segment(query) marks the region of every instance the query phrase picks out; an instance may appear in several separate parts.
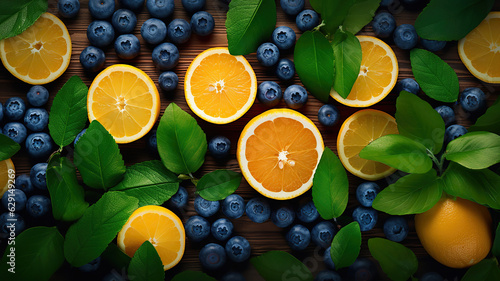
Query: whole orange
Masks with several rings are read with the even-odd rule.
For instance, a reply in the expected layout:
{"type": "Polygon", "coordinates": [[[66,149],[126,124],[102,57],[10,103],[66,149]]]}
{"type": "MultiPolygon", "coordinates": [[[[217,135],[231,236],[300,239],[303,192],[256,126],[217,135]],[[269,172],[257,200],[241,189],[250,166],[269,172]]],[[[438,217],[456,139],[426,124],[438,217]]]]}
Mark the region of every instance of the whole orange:
{"type": "Polygon", "coordinates": [[[460,198],[453,199],[447,197],[441,199],[438,203],[429,210],[415,216],[415,228],[421,243],[430,256],[442,264],[454,268],[463,268],[471,266],[479,262],[486,257],[492,246],[492,221],[491,216],[487,208],[474,202],[460,198]]]}

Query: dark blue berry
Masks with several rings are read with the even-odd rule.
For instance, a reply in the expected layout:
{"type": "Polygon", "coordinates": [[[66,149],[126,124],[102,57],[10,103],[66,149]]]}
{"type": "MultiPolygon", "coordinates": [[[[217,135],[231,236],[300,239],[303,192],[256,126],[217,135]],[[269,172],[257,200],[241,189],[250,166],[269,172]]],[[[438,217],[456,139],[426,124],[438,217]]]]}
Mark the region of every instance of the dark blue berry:
{"type": "Polygon", "coordinates": [[[339,117],[339,112],[337,108],[334,105],[330,104],[325,104],[319,109],[318,114],[318,119],[321,124],[327,126],[333,126],[338,122],[340,115],[339,117]]]}
{"type": "Polygon", "coordinates": [[[285,228],[289,226],[294,222],[295,216],[295,212],[290,207],[284,206],[274,210],[271,214],[271,221],[277,226],[281,228],[285,228]]]}
{"type": "Polygon", "coordinates": [[[80,133],[79,132],[75,138],[74,143],[73,141],[74,146],[76,145],[80,138],[86,131],[86,129],[83,129],[80,133]]]}
{"type": "Polygon", "coordinates": [[[21,211],[25,209],[26,205],[27,198],[25,194],[22,190],[14,188],[6,190],[1,199],[3,207],[11,212],[17,212],[21,211]]]}
{"type": "Polygon", "coordinates": [[[137,18],[135,14],[131,11],[127,9],[120,9],[116,11],[113,14],[111,22],[117,34],[128,34],[133,33],[135,27],[137,23],[137,18]]]}
{"type": "Polygon", "coordinates": [[[210,225],[208,221],[204,218],[200,216],[192,216],[186,221],[185,226],[186,236],[193,242],[199,242],[207,238],[210,234],[210,225]]]}
{"type": "Polygon", "coordinates": [[[100,256],[96,258],[88,263],[83,265],[83,266],[78,267],[79,270],[83,272],[94,272],[98,270],[101,262],[101,258],[100,256]]]}
{"type": "Polygon", "coordinates": [[[87,37],[91,45],[100,48],[104,48],[110,45],[113,41],[115,37],[115,31],[113,27],[109,22],[100,20],[92,21],[87,28],[87,37]]]}
{"type": "Polygon", "coordinates": [[[409,231],[409,227],[407,222],[404,217],[398,216],[390,216],[384,223],[383,230],[386,237],[388,239],[395,242],[400,242],[404,240],[407,236],[409,231]]]}
{"type": "Polygon", "coordinates": [[[442,50],[446,45],[446,41],[442,41],[432,40],[422,39],[421,42],[422,46],[426,49],[432,52],[436,52],[442,50]]]}
{"type": "Polygon", "coordinates": [[[236,271],[232,271],[228,272],[221,277],[220,281],[246,281],[245,277],[240,273],[236,271]]]}
{"type": "Polygon", "coordinates": [[[194,208],[196,212],[200,215],[204,217],[209,217],[215,214],[219,210],[220,206],[220,202],[218,201],[210,201],[205,199],[198,195],[195,199],[194,202],[194,208]]]}
{"type": "Polygon", "coordinates": [[[358,222],[360,227],[361,232],[362,231],[368,231],[372,229],[375,225],[378,219],[378,212],[374,209],[361,206],[358,206],[353,212],[352,216],[354,220],[358,222]]]}
{"type": "Polygon", "coordinates": [[[314,201],[309,201],[299,206],[299,207],[297,211],[297,218],[301,221],[305,223],[309,223],[315,221],[319,216],[319,214],[313,202],[314,201]]]}
{"type": "Polygon", "coordinates": [[[435,109],[440,115],[444,121],[445,125],[445,126],[449,126],[455,123],[456,121],[456,119],[454,111],[451,107],[444,105],[443,105],[435,108],[435,109]]]}
{"type": "Polygon", "coordinates": [[[482,90],[476,87],[470,87],[461,92],[459,99],[459,102],[463,110],[467,112],[476,117],[484,113],[486,109],[486,96],[482,90]]]}
{"type": "Polygon", "coordinates": [[[192,14],[202,10],[204,8],[206,0],[182,0],[181,2],[184,8],[187,12],[192,14]]]}
{"type": "Polygon", "coordinates": [[[305,6],[304,0],[280,0],[280,3],[281,7],[285,13],[291,16],[295,16],[301,11],[304,9],[304,4],[305,6]]]}
{"type": "Polygon", "coordinates": [[[357,258],[348,268],[348,280],[357,281],[372,281],[377,280],[377,268],[373,261],[367,258],[357,258]]]}
{"type": "Polygon", "coordinates": [[[267,200],[263,198],[257,197],[257,198],[250,199],[246,205],[246,213],[250,220],[257,223],[262,223],[268,220],[270,216],[271,210],[270,206],[267,200]]]}
{"type": "Polygon", "coordinates": [[[328,248],[332,242],[333,238],[337,232],[336,228],[331,222],[327,221],[324,221],[320,222],[314,226],[311,232],[312,241],[317,245],[323,248],[328,248]]]}
{"type": "Polygon", "coordinates": [[[91,72],[96,72],[102,69],[105,63],[106,58],[105,55],[104,51],[96,47],[92,46],[87,46],[80,54],[80,62],[85,70],[91,72]]]}
{"type": "Polygon", "coordinates": [[[404,24],[397,26],[393,34],[394,43],[401,49],[406,50],[414,49],[413,48],[417,45],[418,41],[418,35],[416,31],[414,26],[410,24],[404,24]]]}
{"type": "Polygon", "coordinates": [[[276,82],[272,81],[265,81],[260,84],[259,84],[257,92],[257,98],[259,102],[267,106],[272,107],[278,104],[282,97],[283,96],[281,88],[276,82]]]}
{"type": "Polygon", "coordinates": [[[10,138],[14,141],[18,143],[21,143],[25,141],[27,137],[27,130],[25,126],[21,123],[17,122],[11,122],[6,124],[5,123],[3,130],[3,134],[7,135],[10,138]]]}
{"type": "Polygon", "coordinates": [[[182,186],[179,186],[178,190],[167,202],[168,205],[175,208],[180,209],[184,208],[187,205],[189,197],[187,190],[182,186]]]}
{"type": "Polygon", "coordinates": [[[161,89],[165,91],[172,91],[176,89],[178,85],[178,77],[176,73],[172,71],[168,71],[161,73],[159,77],[159,84],[161,89]]]}
{"type": "Polygon", "coordinates": [[[397,94],[398,93],[399,94],[403,90],[414,94],[416,95],[420,91],[420,87],[416,80],[415,80],[411,78],[406,78],[397,82],[395,88],[394,88],[397,94]]]}
{"type": "Polygon", "coordinates": [[[89,4],[88,5],[91,16],[96,19],[107,19],[111,17],[115,9],[115,0],[89,0],[89,4]]]}
{"type": "Polygon", "coordinates": [[[28,200],[26,205],[27,211],[30,216],[34,218],[38,218],[46,215],[50,212],[51,208],[51,203],[50,199],[46,196],[42,195],[32,195],[28,200]]]}
{"type": "Polygon", "coordinates": [[[286,50],[290,49],[294,46],[296,39],[296,35],[295,33],[290,27],[286,26],[280,26],[274,29],[271,37],[272,43],[273,43],[281,50],[286,50]]]}
{"type": "Polygon", "coordinates": [[[0,105],[0,123],[3,119],[4,115],[4,108],[1,102],[0,105]]]}
{"type": "Polygon", "coordinates": [[[125,59],[132,59],[139,55],[140,51],[140,43],[138,39],[135,35],[131,34],[122,34],[116,39],[114,44],[115,50],[115,51],[120,58],[125,59]]]}
{"type": "Polygon", "coordinates": [[[26,112],[24,119],[24,123],[27,128],[32,131],[37,132],[42,131],[46,129],[49,121],[49,115],[47,111],[45,109],[41,108],[29,108],[26,112]]]}
{"type": "Polygon", "coordinates": [[[240,217],[244,214],[245,210],[245,204],[243,198],[239,195],[235,194],[231,194],[223,200],[222,205],[222,210],[223,214],[229,218],[234,219],[236,219],[240,217]]]}
{"type": "Polygon", "coordinates": [[[295,85],[293,85],[289,86],[285,91],[283,96],[284,100],[288,107],[292,108],[293,109],[298,109],[305,105],[308,99],[308,95],[307,92],[302,86],[293,84],[295,85]]]}
{"type": "Polygon", "coordinates": [[[221,245],[213,243],[209,243],[200,250],[199,257],[201,264],[205,269],[210,270],[217,270],[221,268],[226,262],[226,253],[224,249],[221,245]]]}
{"type": "Polygon", "coordinates": [[[154,18],[149,18],[151,19],[146,20],[141,27],[141,34],[142,38],[146,41],[146,43],[154,45],[161,43],[166,38],[167,34],[167,29],[166,24],[162,21],[158,19],[154,18]]]}
{"type": "Polygon", "coordinates": [[[47,163],[38,163],[33,166],[30,171],[30,179],[33,186],[37,188],[42,190],[46,190],[47,189],[46,180],[46,175],[47,163]]]}
{"type": "Polygon", "coordinates": [[[150,151],[154,153],[155,155],[158,153],[157,142],[157,130],[154,129],[149,132],[147,140],[147,144],[150,151]]]}
{"type": "Polygon", "coordinates": [[[296,20],[296,24],[299,30],[303,32],[310,30],[319,25],[319,15],[313,10],[308,9],[302,11],[297,15],[296,20]]]}
{"type": "Polygon", "coordinates": [[[444,143],[447,144],[453,140],[467,133],[468,131],[464,126],[456,124],[448,126],[445,131],[444,143]]]}
{"type": "Polygon", "coordinates": [[[78,13],[80,9],[80,4],[79,0],[59,0],[58,3],[58,9],[61,15],[66,18],[75,18],[78,13]]]}
{"type": "Polygon", "coordinates": [[[229,155],[231,144],[230,140],[227,137],[223,136],[216,136],[209,140],[208,144],[208,148],[212,156],[217,159],[226,159],[230,156],[229,155]]]}
{"type": "Polygon", "coordinates": [[[0,233],[5,233],[7,234],[13,232],[17,235],[21,233],[25,228],[25,222],[22,216],[21,217],[18,213],[6,212],[1,215],[0,216],[0,233]]]}
{"type": "Polygon", "coordinates": [[[325,250],[325,251],[323,255],[323,260],[328,269],[334,270],[335,268],[334,262],[333,261],[331,257],[331,246],[325,250]]]}
{"type": "Polygon", "coordinates": [[[30,177],[28,174],[20,174],[22,175],[18,175],[15,180],[15,188],[21,190],[26,194],[32,193],[34,188],[31,182],[30,177]]]}
{"type": "Polygon", "coordinates": [[[175,44],[180,44],[184,43],[188,41],[191,35],[191,27],[189,23],[185,20],[183,19],[173,19],[169,24],[167,28],[167,35],[170,41],[175,44]]]}
{"type": "Polygon", "coordinates": [[[143,7],[145,0],[120,0],[119,2],[121,7],[134,11],[138,11],[143,7]]]}
{"type": "Polygon", "coordinates": [[[280,54],[279,50],[277,46],[271,43],[263,43],[258,47],[257,52],[257,58],[260,64],[266,67],[270,67],[276,65],[279,59],[280,55],[280,54]]]}
{"type": "Polygon", "coordinates": [[[233,237],[229,240],[228,241],[225,246],[225,250],[228,258],[234,262],[243,262],[247,260],[250,256],[251,252],[251,248],[250,244],[246,238],[240,236],[236,236],[234,237],[233,237]]]}
{"type": "Polygon", "coordinates": [[[215,22],[213,16],[209,13],[205,11],[199,11],[194,14],[191,18],[190,24],[193,32],[201,36],[206,36],[212,33],[214,29],[215,22]]]}
{"type": "Polygon", "coordinates": [[[323,270],[317,274],[314,280],[315,281],[341,281],[342,279],[340,275],[336,272],[331,270],[323,270]]]}
{"type": "Polygon", "coordinates": [[[233,225],[230,220],[223,218],[221,218],[217,220],[212,224],[211,229],[212,236],[216,239],[220,241],[224,241],[228,239],[232,236],[233,230],[233,225]]]}
{"type": "Polygon", "coordinates": [[[175,67],[179,60],[179,52],[177,48],[174,44],[168,43],[163,43],[154,48],[152,55],[152,59],[154,64],[161,70],[169,70],[175,67]]]}
{"type": "Polygon", "coordinates": [[[286,239],[288,244],[292,250],[296,251],[300,251],[305,249],[309,245],[311,238],[310,232],[309,231],[305,226],[298,224],[292,227],[288,232],[286,236],[286,239]]]}
{"type": "Polygon", "coordinates": [[[169,17],[173,14],[174,10],[174,0],[147,0],[146,5],[150,14],[153,18],[158,18],[163,20],[169,17]]]}
{"type": "Polygon", "coordinates": [[[438,273],[434,272],[426,272],[428,273],[424,273],[420,278],[419,281],[442,281],[444,280],[442,276],[438,273]]]}
{"type": "Polygon", "coordinates": [[[362,206],[367,207],[371,207],[374,200],[377,195],[380,191],[380,187],[374,182],[363,182],[357,187],[356,192],[356,197],[358,201],[362,206]]]}
{"type": "Polygon", "coordinates": [[[295,73],[295,68],[294,64],[291,60],[284,58],[285,59],[280,59],[277,65],[276,70],[276,74],[279,79],[285,81],[291,80],[294,77],[295,73]]]}
{"type": "Polygon", "coordinates": [[[53,151],[53,143],[51,138],[48,134],[41,132],[37,132],[31,134],[27,136],[25,144],[27,151],[29,156],[35,159],[46,159],[53,151]]]}
{"type": "Polygon", "coordinates": [[[6,118],[12,121],[14,121],[21,120],[24,116],[26,110],[26,106],[24,101],[21,98],[17,97],[12,97],[7,100],[4,105],[4,113],[6,118]]]}
{"type": "Polygon", "coordinates": [[[381,38],[387,38],[391,36],[396,27],[396,22],[392,14],[384,11],[383,12],[379,12],[373,19],[372,23],[372,27],[375,34],[377,36],[381,38]]]}

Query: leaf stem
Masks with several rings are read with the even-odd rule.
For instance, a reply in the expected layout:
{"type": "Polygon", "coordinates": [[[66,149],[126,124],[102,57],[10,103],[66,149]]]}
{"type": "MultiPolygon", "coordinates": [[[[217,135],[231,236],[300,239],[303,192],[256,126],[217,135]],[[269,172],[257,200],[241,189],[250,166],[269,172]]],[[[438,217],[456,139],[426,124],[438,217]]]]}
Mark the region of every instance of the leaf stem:
{"type": "Polygon", "coordinates": [[[428,155],[432,160],[438,168],[439,172],[440,176],[441,175],[443,171],[442,172],[443,167],[444,157],[444,153],[439,160],[436,157],[429,149],[426,149],[428,155]]]}
{"type": "Polygon", "coordinates": [[[322,20],[322,22],[312,30],[315,31],[319,31],[321,27],[325,26],[326,25],[324,20],[322,20]]]}

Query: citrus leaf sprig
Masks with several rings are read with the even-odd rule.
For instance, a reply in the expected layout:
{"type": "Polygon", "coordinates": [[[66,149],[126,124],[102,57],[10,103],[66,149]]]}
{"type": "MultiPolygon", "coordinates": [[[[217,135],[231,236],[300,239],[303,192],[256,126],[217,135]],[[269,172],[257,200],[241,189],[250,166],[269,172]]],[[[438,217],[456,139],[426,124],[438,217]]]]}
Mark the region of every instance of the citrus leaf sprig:
{"type": "Polygon", "coordinates": [[[40,17],[40,15],[46,11],[48,7],[48,0],[23,0],[19,1],[0,1],[0,11],[2,11],[0,18],[0,40],[18,35],[34,24],[36,20],[40,17]]]}

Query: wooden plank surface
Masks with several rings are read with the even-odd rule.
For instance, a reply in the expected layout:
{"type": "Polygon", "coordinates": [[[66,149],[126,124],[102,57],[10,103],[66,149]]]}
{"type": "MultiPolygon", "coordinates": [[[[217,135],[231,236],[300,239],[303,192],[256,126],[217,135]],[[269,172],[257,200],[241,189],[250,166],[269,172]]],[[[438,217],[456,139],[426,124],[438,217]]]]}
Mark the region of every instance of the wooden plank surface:
{"type": "MultiPolygon", "coordinates": [[[[195,56],[207,48],[227,45],[224,22],[228,6],[221,0],[207,0],[206,10],[215,17],[215,29],[213,34],[205,38],[193,35],[190,41],[180,46],[180,62],[174,70],[179,76],[179,86],[175,93],[161,93],[161,114],[170,102],[174,102],[195,117],[209,138],[218,135],[225,135],[232,141],[231,158],[225,163],[216,162],[209,154],[201,169],[196,173],[197,177],[216,169],[225,168],[240,171],[235,155],[237,142],[243,127],[249,120],[267,109],[256,101],[248,113],[235,122],[225,125],[214,125],[200,119],[191,112],[184,99],[183,86],[185,72],[195,56]]],[[[73,49],[70,66],[60,78],[46,86],[50,93],[49,107],[56,93],[68,78],[78,74],[89,87],[94,76],[84,72],[79,62],[79,54],[89,43],[86,37],[86,30],[91,18],[87,8],[88,0],[81,0],[81,11],[75,19],[62,19],[68,28],[72,39],[73,49]]],[[[275,226],[269,221],[262,224],[253,223],[246,216],[233,221],[235,228],[235,234],[243,236],[249,240],[252,246],[252,257],[270,250],[279,250],[290,251],[284,239],[286,231],[275,226]]],[[[445,49],[437,54],[452,66],[458,75],[461,90],[470,87],[479,87],[488,95],[489,105],[498,95],[499,85],[486,84],[474,78],[463,65],[458,56],[456,42],[450,42],[445,49]]],[[[152,47],[145,44],[140,35],[140,26],[150,17],[145,7],[138,15],[138,23],[134,31],[141,42],[141,53],[137,58],[128,61],[117,58],[112,47],[106,50],[106,66],[118,63],[126,63],[138,67],[144,71],[157,83],[160,71],[154,67],[151,58],[152,47]]],[[[323,126],[318,122],[317,113],[322,103],[310,95],[307,105],[299,110],[313,121],[321,131],[326,145],[336,152],[336,139],[340,125],[344,120],[359,109],[346,107],[330,100],[340,111],[341,121],[333,128],[323,126]]],[[[465,272],[464,270],[451,270],[441,265],[428,256],[420,244],[414,229],[412,216],[407,216],[410,226],[410,233],[403,244],[413,250],[419,258],[420,263],[418,275],[431,270],[440,272],[450,280],[454,280],[465,272]]],[[[24,98],[30,86],[14,78],[2,65],[0,71],[0,102],[5,102],[9,97],[20,96],[24,98]]],[[[119,146],[127,165],[156,158],[148,152],[145,138],[133,143],[119,146]]],[[[185,255],[180,264],[167,273],[167,281],[176,273],[186,269],[199,270],[198,253],[203,245],[187,242],[185,255]]],[[[315,274],[325,268],[322,259],[323,251],[311,243],[305,252],[295,253],[315,274]]],[[[254,68],[259,82],[270,80],[278,82],[284,90],[288,85],[301,82],[297,76],[290,82],[279,82],[271,69],[262,68],[258,63],[255,54],[245,56],[254,68]]],[[[394,49],[397,56],[400,70],[399,79],[413,77],[409,62],[409,51],[399,50],[389,38],[386,42],[394,49]]],[[[382,228],[386,215],[380,214],[379,221],[374,229],[363,233],[361,256],[368,257],[367,239],[374,237],[384,237],[382,228]]],[[[28,173],[33,163],[23,150],[13,158],[18,174],[28,173]]],[[[228,263],[224,270],[237,270],[243,272],[249,280],[261,280],[249,262],[239,265],[228,263]]],[[[354,193],[357,186],[362,180],[349,174],[350,189],[349,202],[345,214],[349,216],[357,205],[354,193]]],[[[66,269],[59,272],[54,278],[58,280],[68,280],[70,276],[79,280],[95,280],[96,276],[82,275],[75,269],[66,269]]],[[[419,12],[397,9],[395,15],[397,24],[414,23],[419,12]]],[[[396,94],[391,93],[387,98],[372,107],[394,115],[396,94]]],[[[301,32],[296,28],[295,19],[286,16],[276,0],[278,13],[278,25],[286,25],[292,27],[300,37],[301,32]]],[[[185,222],[193,213],[194,188],[191,183],[184,182],[190,193],[190,201],[187,208],[180,215],[185,222]]],[[[247,200],[259,195],[244,180],[237,192],[247,200]]],[[[180,0],[175,0],[174,18],[190,19],[188,14],[183,10],[180,0]]],[[[458,123],[468,126],[470,122],[459,107],[455,105],[458,123]]],[[[26,218],[29,227],[38,224],[54,225],[53,221],[36,221],[26,218]]],[[[57,0],[49,0],[49,12],[57,14],[57,0]]],[[[311,196],[310,192],[288,203],[295,205],[311,196]]],[[[366,26],[359,34],[374,35],[370,27],[366,26]]],[[[388,179],[377,181],[382,188],[388,185],[388,179]]],[[[293,55],[290,51],[283,56],[293,59],[293,55]]],[[[497,0],[494,10],[500,10],[500,4],[497,0]]],[[[276,107],[287,107],[283,101],[276,107]]],[[[57,224],[63,229],[69,226],[64,224],[57,224]]],[[[438,102],[430,101],[433,106],[437,106],[438,102]]],[[[273,202],[273,206],[277,206],[279,202],[273,202]]]]}

